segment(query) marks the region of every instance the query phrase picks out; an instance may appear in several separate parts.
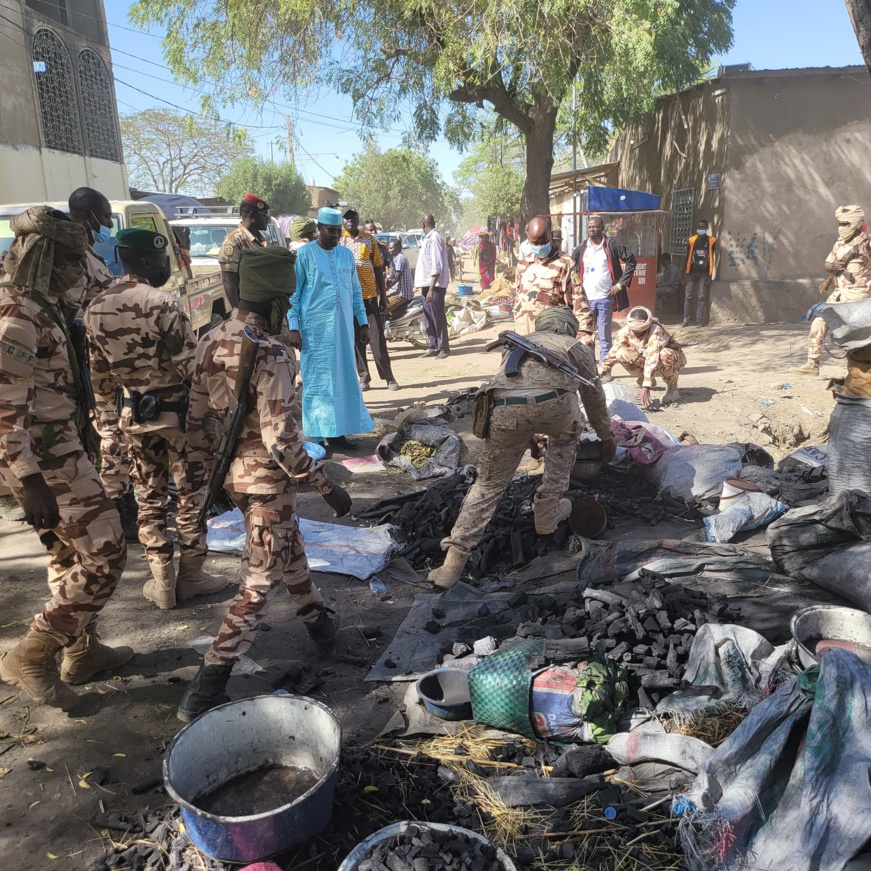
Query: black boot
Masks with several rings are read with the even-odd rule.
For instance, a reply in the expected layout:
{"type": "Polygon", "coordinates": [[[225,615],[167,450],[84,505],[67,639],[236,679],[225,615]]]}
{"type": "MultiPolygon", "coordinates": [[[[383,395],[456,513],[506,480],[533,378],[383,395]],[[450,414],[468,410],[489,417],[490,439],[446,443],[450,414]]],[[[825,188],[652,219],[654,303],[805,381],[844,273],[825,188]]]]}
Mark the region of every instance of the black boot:
{"type": "Polygon", "coordinates": [[[177,718],[186,723],[190,723],[203,713],[219,705],[229,702],[230,698],[225,691],[226,686],[234,665],[228,665],[202,665],[181,699],[177,712],[177,718]]]}
{"type": "Polygon", "coordinates": [[[317,621],[305,624],[306,629],[315,646],[316,652],[319,656],[330,656],[335,653],[340,623],[340,615],[329,608],[322,608],[317,621]]]}
{"type": "Polygon", "coordinates": [[[126,541],[134,543],[138,542],[139,529],[138,522],[138,505],[133,490],[128,490],[126,493],[116,500],[116,506],[120,515],[123,533],[126,541]]]}

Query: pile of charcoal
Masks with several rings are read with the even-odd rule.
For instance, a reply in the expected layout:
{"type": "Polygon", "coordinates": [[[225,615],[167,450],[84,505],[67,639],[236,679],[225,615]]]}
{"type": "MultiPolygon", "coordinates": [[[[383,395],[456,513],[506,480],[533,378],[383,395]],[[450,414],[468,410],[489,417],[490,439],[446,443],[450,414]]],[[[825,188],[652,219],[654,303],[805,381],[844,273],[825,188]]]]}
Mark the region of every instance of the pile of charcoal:
{"type": "MultiPolygon", "coordinates": [[[[500,643],[503,648],[522,639],[541,638],[546,640],[546,656],[557,662],[563,649],[567,660],[594,657],[611,660],[626,666],[629,672],[632,697],[641,708],[652,708],[680,686],[691,646],[698,630],[707,623],[737,623],[741,609],[724,597],[686,588],[648,570],[642,570],[638,581],[586,587],[571,603],[555,596],[538,596],[519,609],[521,621],[514,638],[500,643]]],[[[447,654],[445,661],[462,660],[462,656],[447,654]]],[[[463,639],[470,645],[479,639],[463,639]]]]}
{"type": "Polygon", "coordinates": [[[465,834],[456,831],[446,832],[423,826],[413,825],[408,827],[400,834],[375,846],[369,856],[359,863],[359,871],[502,871],[505,865],[498,859],[496,847],[465,834]]]}
{"type": "MultiPolygon", "coordinates": [[[[391,523],[398,527],[397,538],[406,546],[399,552],[417,569],[442,562],[443,558],[440,541],[449,535],[457,519],[462,501],[474,479],[474,468],[467,467],[462,472],[430,483],[426,490],[382,500],[356,514],[359,519],[380,523],[391,523]]],[[[572,534],[567,522],[562,523],[552,536],[538,536],[534,530],[533,497],[542,477],[524,475],[513,480],[508,487],[469,562],[467,569],[475,579],[520,568],[552,548],[562,549],[572,534]]],[[[646,481],[606,473],[599,484],[584,490],[573,490],[566,496],[594,498],[604,506],[610,518],[633,516],[653,525],[668,514],[662,504],[655,500],[655,488],[646,481]]]]}

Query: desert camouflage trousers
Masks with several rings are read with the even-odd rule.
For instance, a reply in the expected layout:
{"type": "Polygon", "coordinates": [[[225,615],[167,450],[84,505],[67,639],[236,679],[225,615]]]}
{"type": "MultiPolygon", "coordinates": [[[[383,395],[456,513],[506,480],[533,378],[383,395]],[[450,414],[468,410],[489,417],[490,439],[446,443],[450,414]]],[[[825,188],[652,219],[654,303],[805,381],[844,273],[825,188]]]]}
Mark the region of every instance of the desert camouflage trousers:
{"type": "MultiPolygon", "coordinates": [[[[677,386],[680,371],[686,364],[686,357],[681,349],[665,348],[660,353],[660,358],[653,375],[660,375],[667,386],[677,386]]],[[[621,347],[615,351],[615,359],[602,365],[603,372],[610,372],[616,363],[620,363],[630,374],[640,377],[644,377],[645,367],[644,358],[631,348],[621,347]]]]}
{"type": "Polygon", "coordinates": [[[288,490],[279,494],[245,494],[231,491],[232,498],[245,517],[246,543],[241,562],[241,578],[238,592],[212,645],[204,657],[204,665],[231,664],[248,651],[255,639],[270,602],[283,582],[302,622],[316,622],[324,605],[320,592],[313,584],[306,556],[304,539],[299,529],[295,511],[297,494],[295,486],[288,480],[288,490]]]}
{"type": "Polygon", "coordinates": [[[185,556],[201,556],[207,553],[206,534],[197,528],[197,518],[205,497],[205,465],[201,455],[189,447],[186,434],[177,427],[167,427],[159,430],[142,433],[125,432],[124,436],[128,443],[134,466],[138,508],[139,538],[149,561],[169,562],[173,555],[173,545],[167,535],[167,524],[169,505],[169,477],[171,472],[177,490],[178,504],[176,524],[180,553],[185,556]]]}
{"type": "MultiPolygon", "coordinates": [[[[808,338],[808,362],[818,366],[821,360],[823,344],[829,330],[823,318],[817,317],[812,320],[808,338]]],[[[829,304],[858,301],[868,298],[868,289],[864,285],[856,288],[839,288],[829,295],[825,302],[829,304]]]]}
{"type": "Polygon", "coordinates": [[[131,470],[132,460],[126,438],[121,432],[117,424],[109,425],[104,423],[96,428],[100,439],[100,455],[101,459],[100,476],[108,496],[113,500],[117,501],[132,489],[131,470]]]}
{"type": "MultiPolygon", "coordinates": [[[[57,499],[61,520],[54,530],[36,530],[49,555],[48,584],[52,597],[35,618],[32,628],[51,634],[67,644],[82,634],[95,615],[103,609],[115,590],[126,563],[127,553],[118,512],[106,493],[94,467],[83,451],[40,462],[43,477],[57,499]]],[[[21,502],[22,496],[19,483],[9,480],[17,499],[21,502]]]]}
{"type": "MultiPolygon", "coordinates": [[[[534,434],[545,434],[549,436],[544,473],[535,497],[535,508],[537,517],[554,511],[557,503],[569,485],[569,480],[576,458],[579,436],[582,429],[578,394],[568,393],[557,398],[538,403],[494,407],[492,414],[489,435],[477,464],[478,476],[463,501],[459,515],[450,535],[440,543],[443,549],[453,546],[469,553],[476,547],[534,434]]],[[[549,392],[542,387],[542,394],[549,392]]]]}

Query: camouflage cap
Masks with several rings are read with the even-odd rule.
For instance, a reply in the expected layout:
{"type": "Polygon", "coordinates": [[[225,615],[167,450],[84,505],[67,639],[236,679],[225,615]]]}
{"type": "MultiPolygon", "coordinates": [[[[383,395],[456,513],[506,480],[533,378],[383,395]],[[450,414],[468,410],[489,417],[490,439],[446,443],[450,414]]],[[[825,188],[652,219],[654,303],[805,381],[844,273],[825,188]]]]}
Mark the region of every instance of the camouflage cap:
{"type": "Polygon", "coordinates": [[[164,235],[142,228],[134,227],[120,230],[116,236],[119,247],[128,248],[145,252],[166,252],[169,242],[164,235]]]}

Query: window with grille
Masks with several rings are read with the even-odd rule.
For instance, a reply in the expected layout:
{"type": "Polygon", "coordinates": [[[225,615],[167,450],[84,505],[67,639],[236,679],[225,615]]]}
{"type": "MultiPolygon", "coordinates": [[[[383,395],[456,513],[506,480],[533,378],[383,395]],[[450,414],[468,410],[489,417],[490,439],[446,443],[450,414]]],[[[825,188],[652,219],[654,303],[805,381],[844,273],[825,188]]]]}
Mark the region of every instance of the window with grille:
{"type": "Polygon", "coordinates": [[[84,123],[89,154],[93,157],[120,162],[118,139],[109,75],[102,59],[96,52],[86,49],[80,53],[78,61],[79,80],[84,116],[84,123]]]}
{"type": "Polygon", "coordinates": [[[44,28],[38,30],[34,36],[32,51],[45,147],[71,153],[82,154],[83,150],[77,103],[70,60],[62,41],[50,30],[44,28]]]}
{"type": "Polygon", "coordinates": [[[688,254],[688,241],[693,231],[695,195],[695,189],[686,189],[673,192],[671,206],[671,235],[670,250],[671,254],[688,254]]]}

